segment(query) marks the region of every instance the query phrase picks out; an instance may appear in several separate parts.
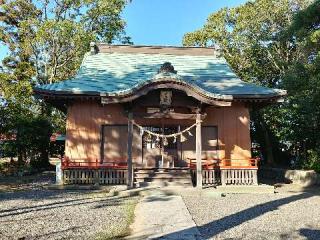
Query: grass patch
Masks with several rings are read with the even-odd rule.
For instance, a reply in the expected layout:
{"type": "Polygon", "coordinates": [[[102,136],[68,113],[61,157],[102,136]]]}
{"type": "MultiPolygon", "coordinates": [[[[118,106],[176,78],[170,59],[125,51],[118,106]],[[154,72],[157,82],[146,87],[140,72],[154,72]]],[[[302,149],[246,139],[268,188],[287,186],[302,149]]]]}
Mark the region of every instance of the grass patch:
{"type": "Polygon", "coordinates": [[[125,219],[120,223],[118,222],[114,222],[112,226],[109,225],[107,231],[99,233],[95,237],[96,240],[105,240],[118,239],[122,239],[130,235],[131,232],[130,227],[134,220],[134,211],[139,199],[139,197],[132,197],[128,200],[124,201],[122,208],[123,208],[123,214],[125,219]]]}

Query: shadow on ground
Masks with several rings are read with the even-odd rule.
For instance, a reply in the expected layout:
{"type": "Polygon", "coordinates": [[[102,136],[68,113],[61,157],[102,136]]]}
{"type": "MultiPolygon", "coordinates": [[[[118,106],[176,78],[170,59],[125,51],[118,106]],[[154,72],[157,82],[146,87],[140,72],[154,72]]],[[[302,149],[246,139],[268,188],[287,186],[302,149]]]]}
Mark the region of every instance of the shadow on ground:
{"type": "MultiPolygon", "coordinates": [[[[220,219],[201,226],[197,227],[201,234],[203,239],[209,239],[221,233],[239,225],[247,221],[251,220],[269,212],[275,211],[281,206],[300,200],[309,198],[315,195],[306,193],[305,193],[300,194],[268,202],[261,204],[255,206],[238,212],[220,219]]],[[[320,230],[304,229],[300,229],[300,234],[310,240],[320,239],[320,230]]],[[[162,236],[161,239],[179,239],[179,236],[183,236],[185,231],[186,232],[191,229],[184,229],[186,230],[179,231],[166,235],[162,236]]]]}
{"type": "Polygon", "coordinates": [[[312,229],[303,228],[299,230],[301,236],[307,237],[306,238],[306,239],[311,240],[319,240],[320,238],[320,230],[312,229]]]}
{"type": "Polygon", "coordinates": [[[129,197],[108,197],[105,196],[101,197],[85,197],[74,199],[60,201],[52,202],[54,203],[42,204],[38,204],[34,206],[24,207],[16,207],[8,209],[0,210],[0,220],[2,217],[20,215],[28,213],[33,212],[41,211],[51,209],[67,207],[72,206],[77,206],[84,205],[95,204],[94,208],[103,208],[109,206],[117,206],[123,204],[123,202],[129,197]]]}

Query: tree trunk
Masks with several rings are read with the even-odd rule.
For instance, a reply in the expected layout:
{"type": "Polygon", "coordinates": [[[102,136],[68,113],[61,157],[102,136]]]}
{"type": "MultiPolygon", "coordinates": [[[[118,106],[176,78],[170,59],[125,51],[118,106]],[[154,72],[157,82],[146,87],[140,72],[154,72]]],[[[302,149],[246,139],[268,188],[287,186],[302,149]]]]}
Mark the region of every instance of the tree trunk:
{"type": "Polygon", "coordinates": [[[23,166],[25,162],[26,158],[25,160],[25,150],[22,145],[21,143],[21,139],[20,134],[21,134],[21,130],[20,126],[17,127],[16,144],[18,159],[18,166],[23,166]]]}
{"type": "Polygon", "coordinates": [[[272,148],[273,148],[269,133],[265,124],[262,118],[260,124],[263,132],[265,145],[266,158],[267,162],[268,165],[273,166],[274,164],[274,159],[273,152],[272,148]]]}
{"type": "Polygon", "coordinates": [[[24,165],[24,157],[23,150],[22,152],[19,148],[18,150],[18,166],[20,166],[24,165]]]}
{"type": "Polygon", "coordinates": [[[262,149],[261,150],[261,151],[266,159],[267,166],[268,165],[272,166],[276,163],[274,161],[273,146],[271,138],[270,133],[266,124],[259,111],[260,110],[256,110],[252,112],[252,119],[254,123],[255,127],[255,139],[259,144],[262,149]]]}

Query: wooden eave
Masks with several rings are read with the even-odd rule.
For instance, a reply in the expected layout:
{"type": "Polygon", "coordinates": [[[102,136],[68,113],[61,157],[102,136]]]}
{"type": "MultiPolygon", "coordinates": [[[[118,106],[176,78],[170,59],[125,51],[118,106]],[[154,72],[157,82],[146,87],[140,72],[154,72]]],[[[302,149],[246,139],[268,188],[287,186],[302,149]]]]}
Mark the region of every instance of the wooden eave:
{"type": "Polygon", "coordinates": [[[131,102],[136,99],[149,93],[150,91],[160,89],[173,89],[185,92],[188,96],[192,97],[205,104],[221,107],[231,106],[232,102],[262,103],[268,104],[283,101],[284,94],[278,94],[268,95],[264,94],[246,95],[232,95],[212,94],[211,96],[197,87],[182,81],[166,79],[159,79],[161,80],[152,81],[126,92],[120,92],[116,94],[112,94],[96,92],[81,92],[59,91],[53,91],[34,89],[34,93],[41,96],[44,100],[52,102],[59,101],[78,100],[98,100],[103,104],[122,103],[131,102]]]}
{"type": "Polygon", "coordinates": [[[102,104],[118,103],[123,102],[130,102],[148,93],[153,90],[162,89],[172,89],[179,90],[185,92],[189,96],[194,98],[203,103],[222,107],[225,106],[231,106],[232,96],[228,95],[216,95],[212,97],[208,96],[205,92],[187,83],[186,82],[166,79],[164,79],[151,82],[146,84],[126,94],[120,94],[112,96],[101,96],[101,100],[102,104]]]}

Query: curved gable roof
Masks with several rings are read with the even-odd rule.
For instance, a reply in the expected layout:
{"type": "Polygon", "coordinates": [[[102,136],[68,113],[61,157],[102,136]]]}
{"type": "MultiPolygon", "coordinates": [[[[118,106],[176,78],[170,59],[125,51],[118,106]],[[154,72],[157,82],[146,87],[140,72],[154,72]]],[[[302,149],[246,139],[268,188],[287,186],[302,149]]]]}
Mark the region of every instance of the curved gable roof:
{"type": "Polygon", "coordinates": [[[285,91],[263,87],[241,81],[231,69],[223,57],[216,57],[216,52],[211,48],[192,48],[160,47],[126,46],[111,46],[102,44],[97,46],[97,52],[86,54],[79,70],[74,78],[56,83],[38,86],[34,89],[37,94],[68,95],[85,95],[104,96],[118,98],[135,94],[148,85],[167,82],[183,85],[196,91],[208,98],[224,100],[241,99],[260,99],[279,98],[285,94],[285,91]],[[161,66],[164,62],[170,62],[177,72],[176,73],[157,73],[161,66]]]}

